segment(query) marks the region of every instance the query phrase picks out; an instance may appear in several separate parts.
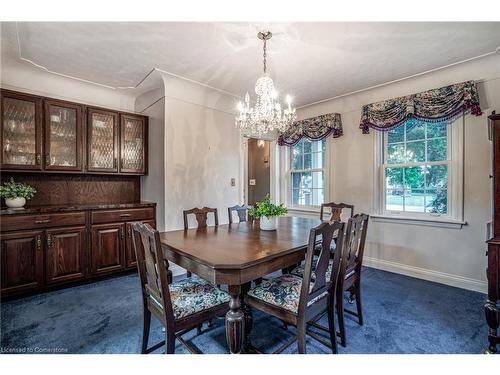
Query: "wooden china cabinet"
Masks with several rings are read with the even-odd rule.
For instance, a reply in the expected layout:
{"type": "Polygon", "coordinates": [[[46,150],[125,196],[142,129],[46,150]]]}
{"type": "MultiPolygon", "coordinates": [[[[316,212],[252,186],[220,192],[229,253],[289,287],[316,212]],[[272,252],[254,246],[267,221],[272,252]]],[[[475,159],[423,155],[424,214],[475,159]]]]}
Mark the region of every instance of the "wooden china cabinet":
{"type": "Polygon", "coordinates": [[[44,101],[44,110],[45,114],[44,119],[45,130],[44,155],[44,170],[75,171],[83,171],[84,134],[83,119],[83,110],[82,105],[50,99],[44,101]]]}
{"type": "Polygon", "coordinates": [[[145,141],[148,137],[148,132],[147,123],[144,117],[129,115],[121,115],[121,143],[120,148],[121,152],[120,161],[120,172],[125,173],[135,173],[144,174],[147,172],[146,167],[146,148],[147,144],[145,141]]]}
{"type": "Polygon", "coordinates": [[[2,119],[0,135],[1,139],[2,151],[0,154],[0,163],[2,170],[6,169],[29,170],[42,170],[41,152],[42,128],[42,99],[36,96],[20,93],[2,90],[0,98],[2,119]]]}
{"type": "Polygon", "coordinates": [[[3,149],[0,155],[1,170],[11,171],[34,171],[103,174],[134,175],[147,175],[148,117],[140,115],[86,106],[82,104],[0,89],[1,119],[0,143],[3,149]]]}
{"type": "Polygon", "coordinates": [[[113,112],[90,108],[89,107],[88,114],[88,170],[96,172],[118,172],[118,135],[119,129],[118,118],[118,114],[113,112]]]}
{"type": "Polygon", "coordinates": [[[492,353],[498,352],[496,347],[500,342],[500,337],[498,333],[498,328],[500,324],[500,311],[499,307],[500,293],[500,114],[493,113],[489,118],[490,122],[490,132],[493,145],[493,161],[492,165],[493,193],[493,214],[492,237],[488,242],[488,266],[487,270],[488,286],[488,295],[485,307],[485,314],[489,329],[488,337],[489,345],[487,352],[492,353]]]}
{"type": "Polygon", "coordinates": [[[139,221],[155,226],[156,203],[140,201],[140,176],[146,175],[148,170],[148,117],[40,96],[0,89],[0,170],[0,184],[11,178],[35,186],[37,193],[24,210],[1,209],[0,224],[1,298],[47,290],[135,269],[136,261],[132,241],[131,223],[139,221]]]}

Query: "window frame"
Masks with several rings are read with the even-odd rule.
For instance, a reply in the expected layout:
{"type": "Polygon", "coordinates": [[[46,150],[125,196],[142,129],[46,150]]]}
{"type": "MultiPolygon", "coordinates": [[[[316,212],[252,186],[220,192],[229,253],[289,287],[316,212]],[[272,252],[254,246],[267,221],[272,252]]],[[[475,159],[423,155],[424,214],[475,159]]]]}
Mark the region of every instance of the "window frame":
{"type": "MultiPolygon", "coordinates": [[[[417,162],[388,164],[386,161],[388,138],[387,132],[375,131],[375,171],[374,175],[375,179],[374,184],[374,216],[381,218],[404,219],[414,222],[417,221],[457,222],[463,225],[463,187],[464,181],[463,177],[464,157],[464,126],[465,118],[462,116],[452,123],[447,125],[447,148],[448,153],[447,160],[434,162],[417,162]],[[448,214],[443,214],[424,212],[414,212],[391,210],[386,210],[386,186],[385,169],[389,167],[403,167],[420,166],[423,165],[448,165],[448,179],[447,190],[448,198],[447,202],[448,206],[448,214]]],[[[404,141],[406,144],[406,135],[404,141]]]]}
{"type": "MultiPolygon", "coordinates": [[[[282,179],[281,177],[282,194],[287,208],[294,211],[319,212],[321,205],[310,205],[292,204],[292,189],[293,185],[292,180],[292,172],[298,173],[309,172],[323,172],[323,203],[328,201],[330,194],[330,168],[331,164],[330,159],[330,141],[329,137],[325,139],[325,151],[323,167],[321,168],[317,168],[294,170],[292,168],[292,151],[293,147],[282,147],[281,160],[283,160],[282,167],[282,179]]],[[[308,140],[313,142],[322,140],[308,140]]]]}

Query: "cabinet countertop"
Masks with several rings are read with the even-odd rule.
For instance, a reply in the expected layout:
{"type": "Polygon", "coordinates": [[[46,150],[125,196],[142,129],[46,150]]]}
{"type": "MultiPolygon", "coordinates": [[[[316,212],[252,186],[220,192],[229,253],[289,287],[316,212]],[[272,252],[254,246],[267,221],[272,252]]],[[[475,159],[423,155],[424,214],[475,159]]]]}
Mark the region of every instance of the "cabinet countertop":
{"type": "Polygon", "coordinates": [[[122,203],[104,203],[82,204],[51,205],[28,206],[22,209],[10,209],[6,207],[2,207],[0,211],[0,216],[8,215],[43,214],[55,213],[73,211],[94,210],[117,209],[137,208],[148,207],[153,207],[157,204],[153,202],[141,201],[142,202],[122,203]]]}

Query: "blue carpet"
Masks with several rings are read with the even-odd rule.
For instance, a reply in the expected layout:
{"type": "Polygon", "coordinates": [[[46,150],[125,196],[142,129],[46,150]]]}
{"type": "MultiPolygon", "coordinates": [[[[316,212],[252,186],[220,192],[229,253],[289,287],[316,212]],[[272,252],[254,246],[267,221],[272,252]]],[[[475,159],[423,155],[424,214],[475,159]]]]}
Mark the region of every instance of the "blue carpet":
{"type": "MultiPolygon", "coordinates": [[[[338,346],[340,353],[481,353],[487,345],[487,330],[483,310],[484,294],[477,293],[365,267],[363,271],[362,291],[365,325],[360,327],[353,316],[346,315],[347,347],[338,346]]],[[[140,347],[142,312],[139,282],[136,275],[129,275],[89,284],[2,303],[1,308],[1,346],[3,352],[14,350],[29,352],[98,353],[139,353],[140,347]]],[[[296,332],[292,326],[286,332],[278,319],[256,312],[252,334],[253,344],[264,352],[270,352],[276,349],[296,332]]],[[[204,326],[204,334],[196,337],[195,330],[186,335],[198,347],[208,353],[227,353],[223,319],[217,319],[211,329],[204,326]]],[[[306,344],[308,353],[331,353],[327,348],[308,337],[306,344]]],[[[159,342],[163,336],[160,324],[153,319],[150,343],[159,342]]],[[[177,343],[176,353],[186,353],[181,345],[177,343]]],[[[285,352],[296,353],[297,346],[293,345],[285,352]]],[[[326,324],[326,317],[321,323],[326,324]]]]}

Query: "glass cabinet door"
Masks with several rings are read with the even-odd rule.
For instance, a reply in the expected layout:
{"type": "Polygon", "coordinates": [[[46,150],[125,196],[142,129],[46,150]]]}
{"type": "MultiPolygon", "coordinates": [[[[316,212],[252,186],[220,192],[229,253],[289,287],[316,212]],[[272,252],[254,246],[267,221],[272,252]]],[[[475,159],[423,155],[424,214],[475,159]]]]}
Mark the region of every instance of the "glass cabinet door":
{"type": "Polygon", "coordinates": [[[16,169],[41,170],[41,156],[40,152],[41,140],[41,99],[28,95],[17,94],[6,92],[2,90],[1,99],[1,142],[2,146],[1,161],[2,169],[16,169]]]}
{"type": "Polygon", "coordinates": [[[144,117],[128,115],[121,115],[121,147],[120,168],[120,172],[127,173],[135,173],[144,174],[146,170],[145,150],[147,138],[147,134],[146,121],[144,117]]]}
{"type": "Polygon", "coordinates": [[[87,169],[90,171],[117,172],[118,168],[117,158],[118,152],[118,113],[94,109],[89,109],[88,114],[89,127],[88,128],[89,135],[88,140],[88,165],[87,169]]]}
{"type": "Polygon", "coordinates": [[[44,165],[46,170],[61,170],[82,171],[82,150],[83,146],[82,127],[82,111],[80,106],[76,104],[47,100],[45,103],[45,158],[44,165]]]}

